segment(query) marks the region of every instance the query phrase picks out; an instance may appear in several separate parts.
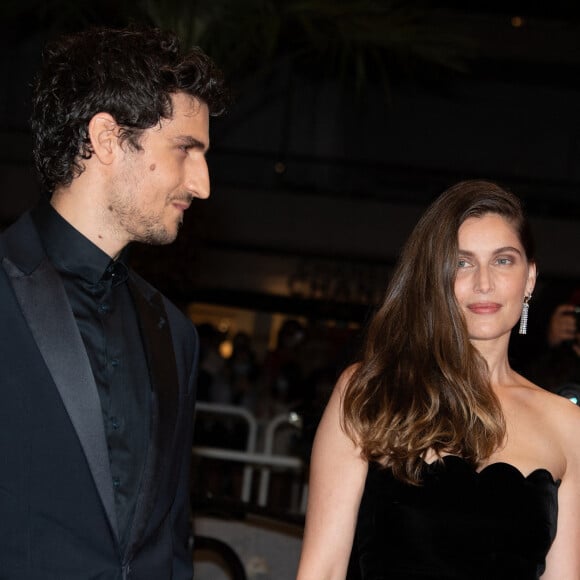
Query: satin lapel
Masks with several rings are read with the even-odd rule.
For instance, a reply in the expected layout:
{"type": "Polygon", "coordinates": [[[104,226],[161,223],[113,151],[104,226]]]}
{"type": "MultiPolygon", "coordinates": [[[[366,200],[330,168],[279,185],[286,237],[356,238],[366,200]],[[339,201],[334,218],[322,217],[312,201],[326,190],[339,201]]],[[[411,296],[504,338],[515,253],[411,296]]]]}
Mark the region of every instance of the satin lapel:
{"type": "Polygon", "coordinates": [[[1,262],[10,279],[24,316],[58,390],[81,444],[112,530],[118,539],[117,524],[109,460],[99,397],[87,354],[63,286],[58,274],[46,258],[29,275],[20,269],[6,256],[1,262]]]}
{"type": "Polygon", "coordinates": [[[149,449],[141,483],[128,549],[130,553],[142,536],[151,517],[155,505],[161,474],[165,473],[172,457],[173,440],[177,418],[179,390],[178,378],[171,334],[167,316],[160,294],[146,287],[140,282],[130,278],[129,285],[138,316],[148,362],[152,388],[151,405],[151,432],[149,449]]]}

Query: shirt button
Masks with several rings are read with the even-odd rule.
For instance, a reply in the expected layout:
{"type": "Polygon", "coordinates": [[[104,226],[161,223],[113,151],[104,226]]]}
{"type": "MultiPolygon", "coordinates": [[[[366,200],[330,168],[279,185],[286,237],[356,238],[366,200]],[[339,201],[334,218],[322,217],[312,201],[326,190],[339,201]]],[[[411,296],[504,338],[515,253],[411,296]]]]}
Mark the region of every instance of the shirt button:
{"type": "Polygon", "coordinates": [[[119,359],[115,358],[111,359],[110,363],[112,367],[117,367],[119,364],[119,359]]]}
{"type": "Polygon", "coordinates": [[[98,305],[98,312],[102,314],[108,313],[110,310],[110,308],[108,304],[104,304],[102,303],[98,305]]]}
{"type": "Polygon", "coordinates": [[[120,484],[120,478],[118,477],[114,477],[113,480],[113,485],[115,488],[119,488],[120,484]]]}
{"type": "Polygon", "coordinates": [[[119,422],[117,418],[116,417],[112,417],[111,420],[111,424],[114,430],[117,430],[119,427],[119,422]]]}

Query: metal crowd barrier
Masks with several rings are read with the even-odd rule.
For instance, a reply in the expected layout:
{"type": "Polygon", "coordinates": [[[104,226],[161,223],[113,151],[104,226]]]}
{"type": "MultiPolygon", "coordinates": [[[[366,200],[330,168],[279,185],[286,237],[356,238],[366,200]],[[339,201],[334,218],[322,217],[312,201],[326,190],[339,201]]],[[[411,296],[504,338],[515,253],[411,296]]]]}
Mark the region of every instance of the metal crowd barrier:
{"type": "MultiPolygon", "coordinates": [[[[289,425],[297,429],[301,428],[300,416],[292,412],[279,414],[270,420],[266,425],[264,433],[264,448],[261,452],[257,450],[258,420],[247,410],[237,406],[199,402],[196,407],[198,413],[205,413],[224,416],[236,416],[244,420],[248,427],[248,435],[244,451],[204,446],[193,446],[193,454],[197,456],[236,462],[245,464],[241,492],[241,500],[246,503],[250,502],[252,495],[253,471],[255,467],[261,467],[261,472],[258,493],[258,506],[266,507],[269,489],[271,468],[280,467],[299,473],[305,468],[302,459],[292,456],[273,453],[274,443],[277,430],[284,425],[289,425]]],[[[305,502],[303,497],[298,503],[300,512],[304,509],[305,502]]]]}

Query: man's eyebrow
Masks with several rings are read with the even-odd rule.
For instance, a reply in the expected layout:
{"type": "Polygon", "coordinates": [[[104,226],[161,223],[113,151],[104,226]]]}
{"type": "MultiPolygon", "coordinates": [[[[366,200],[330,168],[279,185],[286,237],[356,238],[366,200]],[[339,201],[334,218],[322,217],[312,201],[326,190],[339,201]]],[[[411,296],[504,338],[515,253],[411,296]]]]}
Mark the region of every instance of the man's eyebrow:
{"type": "Polygon", "coordinates": [[[178,136],[174,139],[179,145],[187,148],[188,149],[199,149],[205,152],[209,148],[207,144],[191,136],[187,136],[178,136]]]}

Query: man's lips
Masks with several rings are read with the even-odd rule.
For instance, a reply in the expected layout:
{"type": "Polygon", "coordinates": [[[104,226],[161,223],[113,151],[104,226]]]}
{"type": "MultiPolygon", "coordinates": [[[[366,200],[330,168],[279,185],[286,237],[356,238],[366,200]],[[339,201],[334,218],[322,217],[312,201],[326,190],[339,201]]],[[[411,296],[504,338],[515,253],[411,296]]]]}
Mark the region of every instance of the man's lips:
{"type": "Polygon", "coordinates": [[[483,303],[477,303],[469,304],[467,307],[470,311],[476,314],[492,314],[497,312],[501,308],[501,304],[489,302],[483,303]]]}
{"type": "Polygon", "coordinates": [[[182,211],[186,211],[190,206],[190,202],[175,200],[172,203],[173,206],[182,211]]]}

